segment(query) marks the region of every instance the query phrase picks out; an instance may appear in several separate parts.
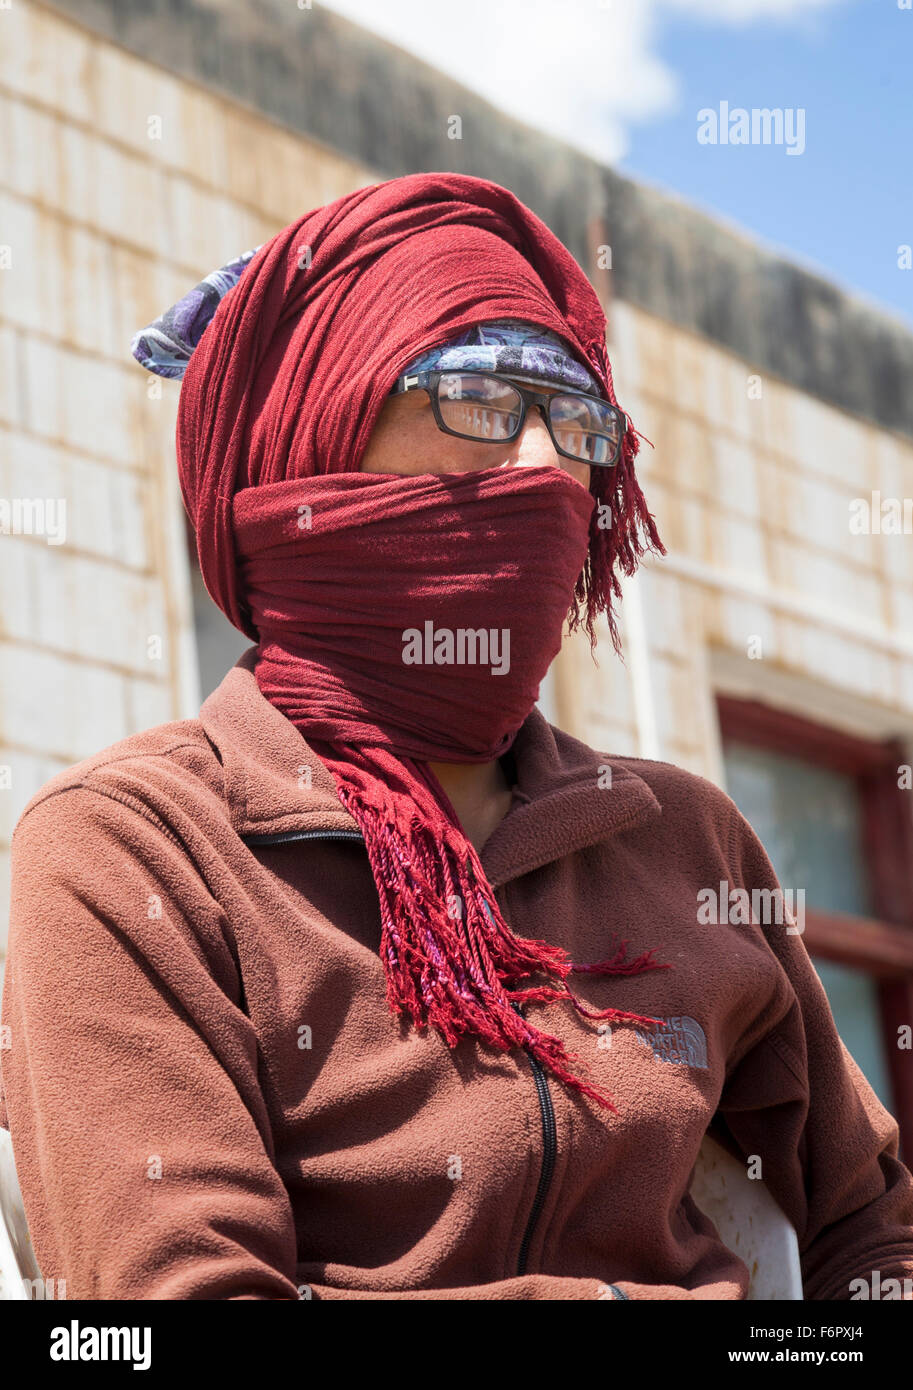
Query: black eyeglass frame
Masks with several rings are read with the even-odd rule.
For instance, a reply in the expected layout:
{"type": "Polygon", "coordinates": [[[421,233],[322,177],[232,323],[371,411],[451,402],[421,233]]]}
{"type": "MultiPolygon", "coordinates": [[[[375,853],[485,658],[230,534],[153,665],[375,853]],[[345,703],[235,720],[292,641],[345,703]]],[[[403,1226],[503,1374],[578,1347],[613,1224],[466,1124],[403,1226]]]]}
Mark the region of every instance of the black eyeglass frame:
{"type": "Polygon", "coordinates": [[[552,394],[536,391],[518,382],[509,374],[470,368],[453,368],[448,370],[431,370],[405,376],[400,379],[404,383],[391,394],[403,394],[411,390],[422,389],[427,390],[437,426],[440,430],[455,437],[497,444],[509,443],[516,439],[522,431],[530,406],[539,406],[554,447],[561,456],[599,468],[615,467],[619,461],[629,420],[621,409],[601,397],[573,390],[559,389],[552,394]],[[446,424],[441,414],[437,388],[441,377],[468,375],[494,379],[511,385],[521,397],[522,407],[517,425],[513,432],[496,440],[486,440],[457,431],[446,424]],[[582,458],[562,448],[555,437],[548,404],[559,396],[595,402],[612,413],[621,427],[613,459],[605,463],[582,458]]]}

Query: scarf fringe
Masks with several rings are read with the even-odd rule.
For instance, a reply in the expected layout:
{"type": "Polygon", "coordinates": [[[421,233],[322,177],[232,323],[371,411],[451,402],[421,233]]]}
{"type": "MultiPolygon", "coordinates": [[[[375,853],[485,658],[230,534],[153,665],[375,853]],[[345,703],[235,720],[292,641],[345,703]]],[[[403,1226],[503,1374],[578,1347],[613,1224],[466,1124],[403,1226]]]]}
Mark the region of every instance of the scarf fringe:
{"type": "MultiPolygon", "coordinates": [[[[628,427],[623,439],[620,458],[613,468],[594,468],[591,489],[597,503],[591,522],[590,542],[586,564],[578,579],[569,620],[569,631],[574,632],[582,625],[587,633],[593,654],[597,644],[597,619],[601,613],[605,615],[614,650],[621,657],[622,647],[614,602],[623,596],[619,573],[629,576],[634,574],[642,557],[649,552],[665,556],[666,550],[637,478],[634,466],[641,436],[628,416],[628,427]],[[600,513],[600,507],[608,509],[610,525],[600,513]]],[[[587,345],[586,358],[598,376],[606,382],[610,401],[617,405],[611,366],[604,337],[600,336],[587,345]]]]}
{"type": "Polygon", "coordinates": [[[652,961],[654,947],[632,961],[625,961],[627,942],[623,941],[612,958],[592,965],[574,966],[562,947],[514,935],[497,906],[478,887],[487,880],[474,847],[455,829],[447,828],[439,844],[414,812],[406,826],[400,824],[392,798],[381,806],[367,802],[358,788],[346,782],[339,789],[340,800],[361,827],[379,895],[381,923],[380,955],[387,979],[386,999],[393,1013],[408,1015],[419,1032],[432,1025],[452,1049],[463,1035],[472,1034],[502,1052],[523,1046],[562,1082],[617,1115],[612,1097],[584,1078],[587,1069],[581,1057],[567,1052],[560,1039],[535,1027],[512,1006],[526,1001],[571,1002],[580,1015],[589,1019],[663,1026],[664,1020],[611,1008],[595,1012],[585,1007],[565,984],[570,972],[628,975],[672,967],[652,961]],[[507,987],[537,971],[559,976],[559,986],[507,987]]]}

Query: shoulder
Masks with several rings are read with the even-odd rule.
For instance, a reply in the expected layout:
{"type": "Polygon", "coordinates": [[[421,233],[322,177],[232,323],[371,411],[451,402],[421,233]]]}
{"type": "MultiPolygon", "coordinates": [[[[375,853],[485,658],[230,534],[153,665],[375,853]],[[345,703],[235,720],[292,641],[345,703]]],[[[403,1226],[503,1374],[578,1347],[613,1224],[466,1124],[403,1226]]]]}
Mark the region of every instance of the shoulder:
{"type": "Polygon", "coordinates": [[[639,840],[642,836],[653,845],[673,839],[679,854],[689,845],[696,853],[711,845],[727,858],[735,849],[744,823],[736,804],[723,789],[709,778],[668,761],[621,755],[594,747],[549,724],[554,741],[555,758],[566,776],[599,778],[599,785],[605,785],[606,770],[611,770],[612,786],[624,783],[628,792],[637,787],[641,803],[650,799],[657,814],[632,832],[639,840]]]}
{"type": "Polygon", "coordinates": [[[660,808],[660,814],[648,827],[648,836],[662,852],[679,863],[689,863],[705,878],[712,865],[721,870],[738,861],[741,816],[735,803],[721,787],[707,777],[669,762],[631,757],[612,757],[611,766],[639,778],[649,788],[660,808]]]}
{"type": "Polygon", "coordinates": [[[739,814],[736,805],[723,789],[707,777],[669,762],[624,756],[602,755],[613,767],[622,768],[644,781],[653,793],[663,810],[664,815],[687,815],[698,821],[705,820],[717,826],[732,827],[739,814]]]}
{"type": "Polygon", "coordinates": [[[613,774],[644,783],[661,807],[666,823],[686,816],[696,827],[702,824],[718,828],[734,828],[739,817],[737,806],[723,789],[707,777],[670,762],[623,755],[596,748],[551,725],[557,756],[564,768],[575,775],[610,768],[613,774]]]}
{"type": "Polygon", "coordinates": [[[660,805],[663,814],[657,823],[660,834],[674,841],[676,854],[685,850],[701,858],[709,850],[724,861],[728,874],[739,884],[779,888],[777,876],[767,852],[757,832],[728,794],[710,779],[670,763],[634,758],[611,758],[612,767],[624,767],[647,783],[660,805]]]}
{"type": "Polygon", "coordinates": [[[164,820],[169,801],[191,809],[196,801],[223,794],[222,768],[218,758],[198,718],[164,723],[128,736],[58,772],[39,787],[24,806],[13,829],[13,844],[27,831],[51,825],[62,832],[86,819],[86,812],[76,808],[94,806],[132,810],[152,820],[164,820]]]}

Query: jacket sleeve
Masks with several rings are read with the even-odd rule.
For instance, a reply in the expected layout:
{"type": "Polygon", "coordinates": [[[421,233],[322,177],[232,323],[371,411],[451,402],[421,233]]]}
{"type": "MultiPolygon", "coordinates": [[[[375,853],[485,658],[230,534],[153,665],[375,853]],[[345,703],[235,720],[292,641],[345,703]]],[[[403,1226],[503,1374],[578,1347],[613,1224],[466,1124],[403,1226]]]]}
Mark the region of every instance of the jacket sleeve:
{"type": "Polygon", "coordinates": [[[290,1201],[274,1165],[269,1121],[258,1084],[256,1037],[240,1003],[240,983],[218,906],[179,842],[138,803],[135,808],[83,784],[48,796],[25,811],[12,836],[10,940],[1,1011],[7,1040],[2,1056],[3,1105],[0,1120],[10,1131],[33,1246],[43,1279],[65,1280],[67,1299],[164,1299],[299,1298],[294,1281],[296,1245],[290,1201]]]}
{"type": "Polygon", "coordinates": [[[303,1299],[565,1300],[614,1298],[608,1285],[592,1279],[537,1274],[459,1288],[377,1292],[298,1283],[295,1223],[287,1191],[277,1171],[269,1121],[258,1079],[257,1044],[222,911],[180,842],[139,803],[129,805],[84,784],[49,795],[26,810],[13,835],[10,940],[2,1003],[5,1045],[0,1054],[0,1123],[11,1135],[27,1221],[41,1274],[70,1300],[303,1299]]]}
{"type": "MultiPolygon", "coordinates": [[[[760,1157],[762,1179],[796,1230],[806,1300],[850,1300],[861,1291],[850,1282],[861,1279],[871,1289],[874,1270],[880,1271],[881,1280],[913,1276],[913,1176],[898,1158],[899,1126],[879,1100],[839,1036],[824,989],[803,942],[801,913],[776,922],[776,910],[759,914],[773,921],[730,929],[762,933],[782,968],[782,988],[757,1020],[748,1027],[730,1061],[717,1115],[743,1157],[760,1157]]],[[[753,829],[733,805],[730,844],[730,884],[736,888],[782,891],[768,857],[753,829]]]]}

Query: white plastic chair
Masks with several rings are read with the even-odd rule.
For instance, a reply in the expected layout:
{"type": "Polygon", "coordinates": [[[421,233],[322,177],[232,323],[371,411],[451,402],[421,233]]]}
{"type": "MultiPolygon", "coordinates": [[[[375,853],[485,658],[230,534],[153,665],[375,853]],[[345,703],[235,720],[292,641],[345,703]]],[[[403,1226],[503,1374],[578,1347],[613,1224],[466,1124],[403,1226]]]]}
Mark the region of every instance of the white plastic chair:
{"type": "MultiPolygon", "coordinates": [[[[741,1163],[708,1136],[704,1138],[692,1176],[691,1195],[702,1211],[713,1221],[723,1242],[745,1261],[751,1273],[748,1300],[803,1299],[798,1245],[795,1231],[760,1180],[749,1180],[741,1163]]],[[[44,1298],[45,1292],[28,1231],[9,1133],[0,1127],[0,1300],[44,1298]]]]}
{"type": "Polygon", "coordinates": [[[804,1300],[798,1243],[795,1230],[762,1181],[748,1178],[743,1164],[709,1136],[705,1134],[692,1177],[691,1195],[695,1203],[714,1224],[723,1243],[744,1261],[750,1272],[748,1301],[804,1300]]]}
{"type": "Polygon", "coordinates": [[[10,1132],[0,1126],[0,1300],[27,1300],[44,1298],[44,1288],[29,1234],[13,1154],[10,1132]]]}

